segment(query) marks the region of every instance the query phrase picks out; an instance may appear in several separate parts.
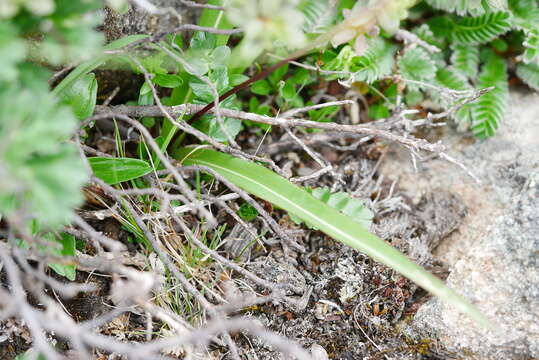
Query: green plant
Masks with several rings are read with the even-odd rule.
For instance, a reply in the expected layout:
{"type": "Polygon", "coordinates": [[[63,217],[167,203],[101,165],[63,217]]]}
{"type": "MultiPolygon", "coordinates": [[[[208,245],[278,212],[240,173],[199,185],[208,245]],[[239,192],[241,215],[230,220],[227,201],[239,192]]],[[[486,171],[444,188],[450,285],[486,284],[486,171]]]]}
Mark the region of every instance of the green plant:
{"type": "MultiPolygon", "coordinates": [[[[188,106],[212,104],[221,96],[220,109],[243,110],[265,116],[278,116],[284,111],[312,105],[320,83],[352,85],[366,100],[369,119],[388,118],[400,105],[430,111],[433,103],[444,109],[481,89],[494,89],[450,115],[463,128],[468,128],[480,139],[492,136],[503,120],[508,96],[508,79],[513,73],[534,90],[539,90],[539,3],[535,0],[483,1],[339,1],[336,7],[332,0],[274,1],[230,1],[226,11],[205,8],[198,26],[225,30],[237,26],[244,30],[242,37],[231,42],[229,33],[195,32],[187,45],[177,36],[149,37],[145,35],[129,36],[103,46],[103,36],[93,29],[98,23],[97,9],[103,4],[99,1],[52,0],[39,2],[9,0],[0,6],[0,129],[0,214],[9,219],[24,214],[25,220],[39,218],[42,237],[61,246],[52,247],[55,255],[75,255],[74,238],[58,231],[70,221],[71,211],[83,201],[79,190],[89,177],[74,146],[68,142],[78,123],[95,113],[98,85],[92,70],[114,64],[146,76],[132,104],[144,109],[159,102],[166,106],[186,105],[183,112],[175,117],[141,116],[140,120],[164,155],[171,154],[186,165],[202,165],[211,168],[232,183],[288,212],[292,218],[366,253],[403,274],[486,325],[484,318],[472,307],[437,280],[367,230],[372,214],[346,193],[332,193],[325,188],[303,189],[258,164],[210,150],[184,146],[210,144],[233,153],[241,152],[234,145],[242,130],[257,126],[269,131],[269,125],[252,120],[243,122],[231,115],[218,118],[214,111],[193,113],[188,106]],[[79,64],[49,91],[47,68],[68,63],[79,64]],[[279,57],[285,58],[252,78],[242,73],[249,67],[256,70],[279,57]],[[418,37],[406,43],[395,40],[394,35],[418,37]],[[287,64],[297,59],[303,68],[287,64]]],[[[141,191],[150,186],[143,176],[153,173],[158,180],[175,181],[155,149],[142,136],[135,150],[124,148],[116,126],[117,149],[114,157],[93,156],[88,162],[95,176],[118,189],[131,187],[141,191]]],[[[151,248],[147,235],[126,202],[121,203],[122,225],[139,241],[151,248]]],[[[187,239],[181,252],[190,267],[209,259],[187,239]]],[[[330,123],[340,109],[335,105],[306,111],[311,120],[330,123]]],[[[137,195],[135,202],[148,212],[162,210],[151,195],[137,195]]],[[[71,279],[75,276],[72,265],[49,264],[55,271],[71,279]]],[[[239,216],[248,222],[260,214],[245,204],[240,207],[239,216]]],[[[225,228],[221,227],[207,244],[213,251],[225,228]]],[[[199,173],[195,186],[199,198],[201,182],[199,173]]],[[[220,0],[211,0],[211,5],[224,5],[220,0]]],[[[202,238],[211,237],[204,229],[202,238]]]]}
{"type": "MultiPolygon", "coordinates": [[[[433,20],[412,30],[424,41],[433,45],[455,48],[455,55],[448,51],[435,55],[420,47],[408,47],[402,52],[389,36],[396,31],[400,20],[406,17],[407,11],[415,2],[407,2],[397,6],[393,2],[371,3],[365,8],[354,7],[344,18],[333,12],[320,23],[314,21],[329,4],[321,1],[302,1],[298,7],[307,17],[303,30],[306,36],[320,46],[329,33],[334,45],[344,44],[335,50],[328,49],[309,55],[308,46],[304,62],[314,67],[319,66],[330,74],[317,74],[321,78],[329,80],[340,78],[351,84],[367,83],[369,95],[375,97],[370,115],[375,119],[390,113],[399,92],[404,92],[405,101],[416,106],[425,98],[432,97],[442,102],[429,85],[470,90],[476,87],[498,86],[497,90],[475,103],[466,105],[467,109],[474,108],[468,120],[477,136],[485,137],[492,134],[501,118],[496,112],[503,111],[506,89],[501,86],[506,78],[504,69],[499,70],[499,58],[496,54],[474,49],[468,54],[463,51],[464,46],[488,43],[509,30],[509,15],[503,11],[495,12],[486,11],[474,17],[460,19],[451,15],[441,15],[425,5],[419,5],[418,11],[433,20]],[[435,24],[450,24],[455,31],[449,36],[441,34],[435,24]],[[363,16],[359,9],[366,12],[365,18],[358,22],[353,16],[363,16]],[[377,24],[385,31],[380,35],[376,34],[377,24]],[[447,61],[454,61],[454,67],[446,68],[447,61]],[[396,66],[399,77],[391,77],[396,66]],[[353,45],[345,44],[350,40],[355,40],[353,45]],[[476,73],[481,73],[476,84],[476,73]],[[481,71],[476,69],[482,63],[481,71]]],[[[168,119],[161,124],[148,119],[145,124],[157,134],[156,140],[163,150],[170,151],[186,164],[204,165],[210,167],[238,186],[288,211],[293,216],[349,245],[361,250],[399,271],[429,290],[445,299],[482,323],[487,323],[473,308],[399,253],[346,216],[319,200],[262,167],[207,150],[177,150],[187,137],[185,133],[176,133],[176,128],[168,119]],[[264,174],[263,178],[252,178],[251,172],[264,174]]],[[[143,106],[152,105],[155,101],[153,89],[171,89],[170,95],[161,99],[165,105],[178,105],[190,102],[197,104],[213,103],[216,97],[227,93],[233,96],[222,99],[221,108],[236,110],[246,107],[255,113],[269,115],[272,108],[260,102],[259,98],[251,95],[247,106],[242,101],[242,96],[233,90],[247,79],[238,73],[265,49],[273,48],[275,37],[273,32],[250,34],[246,26],[247,35],[237,47],[230,49],[226,44],[226,38],[202,32],[195,33],[185,54],[178,53],[177,44],[166,38],[151,56],[139,59],[139,64],[127,60],[135,71],[148,73],[152,81],[144,83],[139,92],[138,104],[143,106]],[[183,58],[185,62],[171,63],[166,55],[183,58]],[[268,36],[255,47],[253,41],[259,36],[268,36]]],[[[302,106],[310,91],[304,87],[312,81],[307,70],[291,70],[286,64],[251,85],[250,92],[261,97],[275,95],[274,105],[280,109],[302,106]]],[[[214,114],[205,113],[193,122],[193,126],[216,141],[226,143],[234,139],[242,129],[241,121],[231,117],[223,117],[221,125],[214,114]]],[[[310,116],[329,122],[335,112],[334,108],[311,111],[310,116]]],[[[314,195],[331,203],[331,198],[343,200],[342,195],[329,195],[313,191],[314,195]]],[[[235,4],[230,16],[231,23],[238,23],[239,6],[235,4]]],[[[204,21],[210,24],[217,18],[206,14],[204,21]]],[[[114,182],[133,178],[129,176],[117,178],[114,182]]],[[[292,48],[302,46],[298,43],[288,45],[292,48]]],[[[97,170],[96,175],[107,178],[97,170]]]]}
{"type": "MultiPolygon", "coordinates": [[[[75,256],[75,238],[71,235],[55,231],[71,222],[74,208],[82,203],[83,198],[81,189],[88,179],[88,173],[75,146],[67,142],[77,128],[77,119],[84,119],[93,113],[96,101],[97,85],[94,74],[77,77],[55,92],[50,92],[48,81],[52,74],[47,68],[73,62],[83,61],[94,57],[102,49],[103,35],[93,29],[99,20],[98,11],[101,1],[74,2],[62,0],[48,1],[4,1],[0,7],[0,50],[2,54],[0,62],[0,164],[0,217],[5,217],[17,230],[26,234],[25,240],[18,240],[18,245],[25,248],[36,249],[41,253],[59,256],[75,256]],[[34,243],[28,239],[34,236],[41,238],[41,242],[34,243]]],[[[49,267],[59,274],[71,280],[75,279],[75,265],[51,263],[49,267]]]]}
{"type": "MultiPolygon", "coordinates": [[[[442,281],[433,276],[411,261],[393,247],[371,233],[362,225],[337,210],[343,207],[343,212],[347,214],[346,207],[336,202],[331,207],[331,196],[325,192],[317,196],[327,201],[320,200],[292,183],[262,166],[211,150],[186,148],[175,151],[174,156],[186,165],[197,165],[206,166],[218,172],[228,180],[245,190],[276,205],[315,228],[340,241],[367,254],[376,260],[395,269],[404,275],[412,279],[421,286],[469,315],[484,326],[490,326],[488,321],[467,302],[445,286],[442,281]]],[[[339,200],[345,200],[347,205],[351,200],[338,195],[333,195],[339,200]]]]}

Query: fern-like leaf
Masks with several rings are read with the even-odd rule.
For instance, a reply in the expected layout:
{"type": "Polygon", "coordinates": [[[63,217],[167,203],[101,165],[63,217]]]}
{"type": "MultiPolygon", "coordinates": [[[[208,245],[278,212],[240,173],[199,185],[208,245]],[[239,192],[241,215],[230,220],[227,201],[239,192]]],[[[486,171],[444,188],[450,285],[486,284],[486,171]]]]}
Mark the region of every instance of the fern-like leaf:
{"type": "Polygon", "coordinates": [[[434,8],[448,12],[458,13],[458,15],[475,14],[482,13],[483,9],[481,5],[481,0],[426,0],[427,3],[434,8]]]}
{"type": "Polygon", "coordinates": [[[509,0],[509,11],[511,15],[511,23],[516,27],[520,29],[528,28],[532,25],[537,24],[539,17],[539,7],[536,0],[509,0]]]}
{"type": "MultiPolygon", "coordinates": [[[[423,82],[428,82],[433,79],[436,71],[436,67],[435,62],[431,59],[429,54],[422,48],[417,47],[407,50],[403,56],[399,59],[398,64],[401,74],[404,80],[407,80],[423,82]]],[[[412,82],[408,82],[407,85],[410,89],[416,89],[421,86],[412,82]]]]}
{"type": "MultiPolygon", "coordinates": [[[[335,209],[350,217],[353,220],[357,222],[367,229],[370,228],[374,214],[360,201],[352,197],[348,193],[340,192],[332,193],[328,187],[320,188],[311,188],[307,187],[305,190],[318,199],[335,209]]],[[[292,220],[298,224],[302,223],[301,219],[291,214],[289,214],[292,220]]],[[[310,224],[307,225],[312,228],[310,224]]]]}
{"type": "Polygon", "coordinates": [[[523,43],[525,50],[522,59],[524,63],[539,62],[539,7],[536,0],[509,0],[509,8],[511,15],[511,24],[518,29],[523,31],[525,35],[525,39],[523,43]]]}
{"type": "Polygon", "coordinates": [[[519,78],[526,84],[531,88],[539,92],[539,64],[519,64],[516,68],[516,73],[519,78]]]}
{"type": "Polygon", "coordinates": [[[449,89],[456,90],[460,91],[471,90],[471,86],[467,80],[462,74],[461,72],[456,69],[451,67],[446,67],[448,68],[437,69],[435,78],[438,85],[449,89]]]}
{"type": "Polygon", "coordinates": [[[494,89],[480,97],[472,107],[472,130],[475,136],[482,139],[492,136],[502,121],[505,113],[509,91],[508,92],[507,73],[507,67],[505,61],[501,58],[497,56],[492,56],[483,67],[479,76],[479,80],[478,84],[480,88],[494,87],[494,89]]]}
{"type": "Polygon", "coordinates": [[[428,43],[437,47],[441,49],[446,46],[446,39],[443,37],[436,36],[433,32],[428,24],[423,24],[415,28],[411,31],[415,34],[421,39],[428,43]]]}
{"type": "Polygon", "coordinates": [[[480,16],[472,17],[464,17],[455,23],[453,29],[453,38],[456,43],[471,45],[487,43],[508,31],[511,27],[509,20],[509,14],[505,12],[489,12],[480,16]]]}
{"type": "Polygon", "coordinates": [[[477,47],[457,44],[452,47],[451,62],[454,68],[460,72],[463,75],[471,79],[475,78],[477,74],[479,65],[479,48],[477,47]]]}
{"type": "Polygon", "coordinates": [[[303,0],[298,7],[304,13],[304,21],[303,30],[308,34],[319,34],[328,32],[336,18],[336,8],[334,2],[330,0],[303,0]]]}
{"type": "Polygon", "coordinates": [[[369,40],[366,54],[358,57],[354,57],[353,61],[354,63],[351,67],[351,69],[354,73],[354,81],[363,81],[369,83],[371,83],[385,76],[390,74],[394,63],[394,54],[396,50],[396,46],[380,38],[376,38],[369,40]]]}
{"type": "MultiPolygon", "coordinates": [[[[426,0],[427,3],[434,8],[448,12],[452,12],[462,16],[468,14],[475,16],[483,14],[485,11],[482,0],[426,0]]],[[[486,5],[488,5],[488,9],[492,11],[505,10],[507,9],[507,0],[486,0],[486,5]]]]}
{"type": "Polygon", "coordinates": [[[523,62],[527,64],[539,61],[539,29],[538,27],[525,31],[526,35],[526,39],[523,43],[525,50],[522,57],[523,62]]]}

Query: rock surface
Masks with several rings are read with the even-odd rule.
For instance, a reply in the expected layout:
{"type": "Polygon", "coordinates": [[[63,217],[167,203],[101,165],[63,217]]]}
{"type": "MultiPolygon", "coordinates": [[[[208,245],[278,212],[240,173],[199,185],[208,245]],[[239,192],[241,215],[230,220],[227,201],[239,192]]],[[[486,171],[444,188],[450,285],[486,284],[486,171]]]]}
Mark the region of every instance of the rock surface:
{"type": "Polygon", "coordinates": [[[119,14],[105,7],[105,16],[104,31],[108,42],[114,40],[126,35],[137,34],[154,34],[163,31],[169,31],[177,27],[181,24],[195,23],[199,9],[187,6],[183,2],[175,0],[154,0],[150,2],[156,8],[152,13],[140,7],[132,5],[129,11],[124,14],[119,14]]]}
{"type": "Polygon", "coordinates": [[[456,353],[458,357],[468,359],[539,359],[539,119],[539,95],[515,92],[511,95],[510,112],[496,136],[486,141],[469,144],[463,143],[462,135],[455,135],[451,153],[480,179],[481,184],[477,184],[461,170],[449,163],[436,160],[422,164],[416,174],[411,167],[402,174],[402,164],[390,162],[382,171],[388,173],[398,170],[401,177],[400,185],[404,187],[411,199],[417,199],[425,193],[441,187],[459,195],[468,209],[468,215],[461,226],[439,246],[435,253],[453,269],[447,280],[448,285],[476,304],[479,309],[497,325],[498,333],[488,332],[478,327],[467,318],[436,299],[432,299],[419,309],[413,324],[416,335],[438,339],[448,350],[456,353]]]}

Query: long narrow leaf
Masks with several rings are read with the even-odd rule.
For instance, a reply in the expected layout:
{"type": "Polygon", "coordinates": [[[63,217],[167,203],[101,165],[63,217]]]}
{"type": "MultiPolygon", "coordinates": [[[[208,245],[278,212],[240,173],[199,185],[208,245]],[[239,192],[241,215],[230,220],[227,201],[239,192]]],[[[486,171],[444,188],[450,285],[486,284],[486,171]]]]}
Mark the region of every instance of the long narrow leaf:
{"type": "Polygon", "coordinates": [[[174,153],[174,157],[181,161],[185,165],[196,165],[209,167],[223,176],[229,181],[246,191],[272,203],[311,224],[333,238],[370,256],[374,259],[394,269],[419,285],[466,314],[479,323],[487,327],[491,326],[488,320],[482,316],[476,308],[449,288],[440,280],[430,274],[391,246],[345,215],[317,199],[301,188],[293,184],[286,179],[260,165],[233,157],[222,153],[207,149],[182,148],[174,153]]]}

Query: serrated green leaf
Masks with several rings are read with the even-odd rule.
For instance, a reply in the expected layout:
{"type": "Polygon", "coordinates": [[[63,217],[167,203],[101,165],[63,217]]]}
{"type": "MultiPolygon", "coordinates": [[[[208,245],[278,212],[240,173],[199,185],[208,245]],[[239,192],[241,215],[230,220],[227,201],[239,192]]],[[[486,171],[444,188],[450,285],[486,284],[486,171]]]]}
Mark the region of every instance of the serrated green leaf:
{"type": "Polygon", "coordinates": [[[458,71],[455,68],[449,67],[448,68],[444,68],[436,70],[436,82],[441,86],[445,88],[462,91],[466,90],[470,90],[472,88],[465,77],[458,71]]]}
{"type": "Polygon", "coordinates": [[[460,15],[464,15],[472,13],[483,12],[481,0],[425,0],[429,5],[437,9],[446,11],[447,12],[454,12],[460,15]]]}
{"type": "MultiPolygon", "coordinates": [[[[438,69],[436,73],[436,82],[439,86],[450,89],[461,91],[472,90],[472,87],[466,78],[458,71],[452,67],[438,69]]],[[[455,112],[451,114],[451,118],[455,120],[462,128],[466,128],[471,124],[473,119],[472,114],[473,103],[465,105],[455,112]]],[[[447,106],[451,105],[448,100],[441,97],[436,91],[433,95],[433,97],[437,102],[443,106],[447,106]]]]}
{"type": "Polygon", "coordinates": [[[82,76],[69,87],[64,90],[61,94],[61,102],[71,107],[78,119],[82,120],[92,115],[96,104],[97,96],[97,81],[94,73],[89,73],[82,76]]]}
{"type": "MultiPolygon", "coordinates": [[[[433,79],[436,71],[436,66],[429,54],[424,49],[417,47],[409,49],[399,60],[398,65],[403,79],[424,82],[428,82],[433,79]]],[[[420,88],[419,85],[412,83],[407,83],[407,87],[413,89],[420,88]]]]}
{"type": "Polygon", "coordinates": [[[476,137],[483,139],[492,136],[502,121],[505,114],[508,98],[507,67],[505,61],[501,58],[493,55],[483,67],[479,76],[478,87],[485,88],[493,86],[495,89],[481,96],[472,106],[472,129],[476,137]]]}
{"type": "Polygon", "coordinates": [[[472,17],[464,17],[458,20],[454,25],[452,35],[456,43],[472,45],[483,44],[489,42],[495,38],[507,32],[511,27],[509,20],[509,14],[505,12],[488,12],[480,16],[472,17]]]}
{"type": "Polygon", "coordinates": [[[108,184],[116,184],[141,177],[151,172],[153,168],[146,161],[130,158],[120,158],[98,157],[87,158],[95,176],[99,178],[108,184]]]}
{"type": "Polygon", "coordinates": [[[440,37],[435,35],[428,24],[425,23],[415,28],[411,31],[415,34],[421,39],[428,43],[437,47],[441,49],[445,47],[447,42],[445,37],[440,37]]]}
{"type": "Polygon", "coordinates": [[[442,281],[430,274],[407,258],[393,247],[368,231],[362,226],[320,200],[314,198],[311,194],[280,176],[260,165],[208,149],[183,148],[176,151],[173,156],[185,165],[195,165],[206,166],[219,173],[229,181],[246,191],[270,202],[309,223],[335,239],[345,244],[365,253],[377,261],[386,264],[466,314],[479,323],[487,327],[491,327],[491,323],[478,312],[476,308],[444,285],[442,281]]]}
{"type": "Polygon", "coordinates": [[[516,27],[520,29],[524,29],[539,25],[538,24],[539,18],[539,6],[536,0],[509,0],[508,4],[511,16],[510,22],[516,27]]]}
{"type": "Polygon", "coordinates": [[[454,68],[458,71],[463,75],[473,80],[477,75],[478,70],[479,66],[479,48],[475,46],[456,44],[452,46],[451,62],[454,68]]]}
{"type": "Polygon", "coordinates": [[[350,71],[354,72],[353,76],[356,81],[363,81],[369,83],[371,83],[385,76],[390,74],[394,63],[394,54],[396,50],[396,46],[380,38],[375,38],[368,41],[368,48],[365,55],[359,57],[357,56],[353,57],[353,63],[350,67],[350,71]]]}
{"type": "Polygon", "coordinates": [[[524,53],[522,57],[523,62],[527,64],[533,63],[537,63],[539,60],[539,27],[533,28],[525,31],[526,35],[525,41],[523,43],[525,49],[524,53]]]}
{"type": "Polygon", "coordinates": [[[531,88],[539,92],[539,64],[518,64],[516,68],[516,73],[519,78],[526,84],[531,88]]]}

